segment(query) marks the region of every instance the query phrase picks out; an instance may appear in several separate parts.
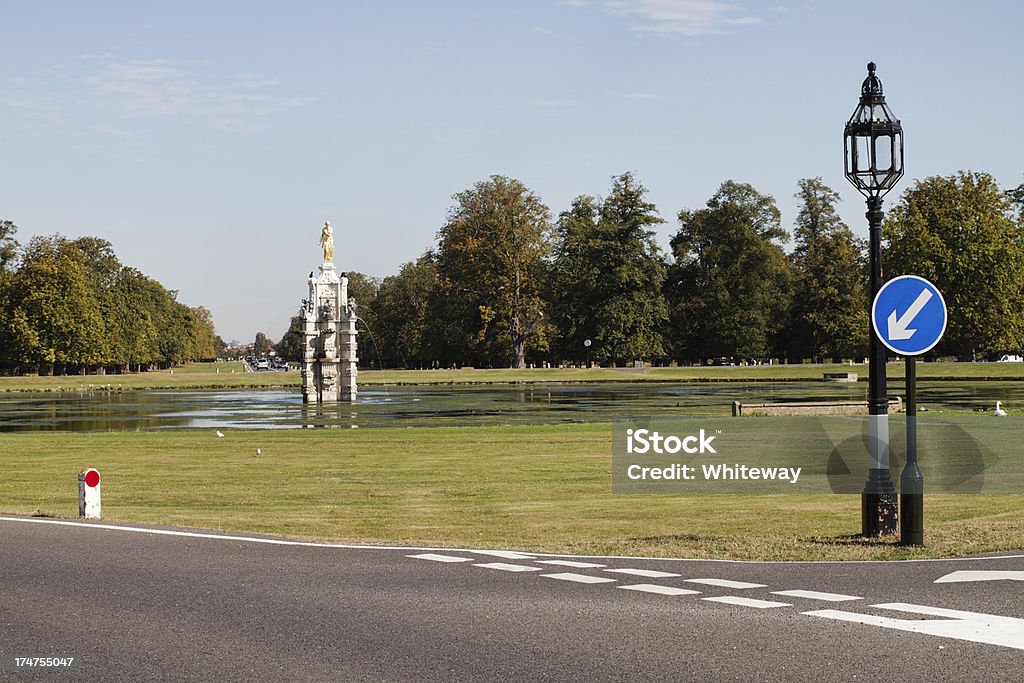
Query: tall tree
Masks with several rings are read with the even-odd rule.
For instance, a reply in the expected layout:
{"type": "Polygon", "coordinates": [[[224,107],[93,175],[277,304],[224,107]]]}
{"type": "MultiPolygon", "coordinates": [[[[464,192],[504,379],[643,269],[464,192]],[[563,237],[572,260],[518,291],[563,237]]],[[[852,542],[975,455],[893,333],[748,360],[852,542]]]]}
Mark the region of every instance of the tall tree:
{"type": "Polygon", "coordinates": [[[388,365],[412,368],[426,368],[432,359],[430,352],[430,321],[428,310],[434,292],[438,284],[437,266],[433,253],[427,252],[416,261],[404,264],[397,275],[389,276],[383,280],[374,303],[382,361],[388,365]]]}
{"type": "Polygon", "coordinates": [[[263,332],[257,332],[255,336],[253,354],[258,357],[262,357],[274,350],[274,345],[263,332]]]}
{"type": "Polygon", "coordinates": [[[1024,227],[1014,221],[1010,200],[988,173],[963,171],[955,175],[929,178],[917,182],[905,192],[888,216],[883,233],[888,238],[883,262],[887,277],[903,274],[916,274],[931,280],[943,294],[949,311],[949,319],[944,339],[937,348],[938,353],[953,352],[965,360],[974,360],[981,353],[1021,349],[1024,344],[1024,227]]]}
{"type": "Polygon", "coordinates": [[[145,296],[147,278],[136,269],[124,267],[119,272],[111,292],[110,314],[107,318],[107,327],[111,356],[110,361],[128,371],[137,370],[141,365],[158,362],[160,358],[157,342],[158,332],[153,316],[145,296]]]}
{"type": "Polygon", "coordinates": [[[1017,221],[1024,226],[1024,182],[1016,187],[1006,191],[1006,194],[1014,208],[1017,214],[1017,221]]]}
{"type": "Polygon", "coordinates": [[[796,358],[857,357],[866,355],[869,329],[866,267],[863,241],[857,239],[835,210],[840,195],[824,184],[820,177],[798,181],[800,208],[794,228],[795,247],[792,256],[794,291],[789,344],[790,355],[796,358]]]}
{"type": "Polygon", "coordinates": [[[357,317],[357,329],[360,334],[368,333],[368,340],[365,336],[360,346],[360,360],[371,368],[380,366],[379,351],[379,345],[376,340],[375,331],[379,326],[376,319],[375,308],[375,302],[380,284],[380,279],[358,272],[351,271],[347,273],[348,279],[348,297],[349,303],[357,317]]]}
{"type": "Polygon", "coordinates": [[[280,340],[274,347],[275,352],[278,357],[287,361],[298,362],[302,362],[304,353],[303,340],[304,320],[301,313],[290,319],[289,327],[280,340]]]}
{"type": "MultiPolygon", "coordinates": [[[[109,241],[94,237],[83,237],[72,240],[58,235],[34,238],[24,249],[15,271],[7,272],[14,258],[4,254],[4,268],[0,269],[0,365],[10,368],[37,366],[57,372],[79,371],[102,367],[119,367],[122,371],[147,367],[152,363],[171,364],[216,356],[223,343],[216,335],[210,312],[201,307],[191,308],[176,301],[176,294],[131,268],[120,264],[109,241]]],[[[10,237],[10,225],[5,223],[3,228],[10,237]]]]}
{"type": "Polygon", "coordinates": [[[508,361],[516,368],[525,368],[527,345],[544,346],[542,283],[544,259],[550,247],[550,211],[537,196],[518,180],[497,175],[453,196],[457,203],[450,211],[446,225],[439,231],[437,261],[443,294],[452,304],[438,312],[449,316],[449,327],[467,332],[465,343],[468,354],[479,362],[508,361]]]}
{"type": "Polygon", "coordinates": [[[654,204],[645,200],[646,190],[632,173],[627,172],[612,178],[611,192],[603,201],[587,196],[577,197],[569,210],[560,215],[556,232],[555,255],[551,270],[550,293],[554,323],[560,330],[559,347],[562,357],[578,360],[587,354],[584,341],[591,339],[593,357],[596,361],[617,363],[622,360],[662,358],[666,353],[661,331],[668,316],[662,292],[666,271],[651,226],[663,223],[654,204]]]}
{"type": "Polygon", "coordinates": [[[600,288],[602,273],[606,271],[599,261],[601,200],[590,196],[579,196],[573,200],[571,207],[559,215],[555,230],[553,259],[548,280],[548,298],[550,303],[551,321],[556,330],[554,349],[557,358],[578,361],[588,356],[584,345],[587,340],[594,341],[598,332],[597,305],[602,295],[600,288]]]}
{"type": "Polygon", "coordinates": [[[670,299],[677,356],[692,359],[704,359],[715,356],[763,357],[778,350],[778,342],[790,296],[789,262],[780,244],[788,240],[788,233],[781,227],[779,211],[772,197],[760,194],[750,185],[729,180],[723,183],[703,209],[679,211],[678,217],[681,227],[670,243],[675,259],[666,291],[670,299]]]}
{"type": "Polygon", "coordinates": [[[43,367],[52,366],[56,372],[62,373],[69,368],[80,369],[104,363],[108,356],[107,339],[100,297],[96,291],[91,273],[81,259],[75,258],[73,250],[68,249],[68,241],[58,237],[49,238],[35,237],[26,246],[21,266],[11,281],[12,319],[25,322],[33,332],[30,339],[16,342],[16,346],[28,351],[27,357],[20,359],[26,364],[37,364],[43,367]]]}
{"type": "Polygon", "coordinates": [[[17,231],[17,227],[12,221],[6,220],[0,220],[0,277],[5,272],[12,269],[17,255],[18,247],[18,243],[13,236],[17,231]]]}

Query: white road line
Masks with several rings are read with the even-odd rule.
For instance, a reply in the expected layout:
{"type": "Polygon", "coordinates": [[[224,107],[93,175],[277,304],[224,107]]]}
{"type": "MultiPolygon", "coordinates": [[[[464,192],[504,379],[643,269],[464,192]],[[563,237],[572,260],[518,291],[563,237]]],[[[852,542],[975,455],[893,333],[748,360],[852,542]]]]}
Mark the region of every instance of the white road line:
{"type": "Polygon", "coordinates": [[[541,568],[522,565],[495,562],[493,563],[486,563],[474,564],[473,566],[499,570],[501,571],[514,572],[524,572],[541,571],[541,568]]]}
{"type": "Polygon", "coordinates": [[[885,603],[870,606],[877,608],[945,618],[941,619],[902,619],[834,610],[817,610],[802,613],[808,615],[899,630],[926,634],[973,642],[989,644],[1024,650],[1024,619],[940,608],[904,603],[885,603]]]}
{"type": "Polygon", "coordinates": [[[805,590],[787,590],[785,591],[773,591],[772,594],[790,597],[802,598],[833,602],[838,602],[864,599],[862,597],[805,590]]]}
{"type": "Polygon", "coordinates": [[[513,551],[489,550],[473,550],[472,553],[497,557],[505,559],[522,560],[532,560],[536,556],[513,551]]]}
{"type": "Polygon", "coordinates": [[[734,605],[764,609],[771,608],[792,606],[788,603],[762,600],[733,596],[722,596],[718,597],[701,598],[702,600],[734,605]]]}
{"type": "Polygon", "coordinates": [[[607,565],[595,563],[582,562],[563,560],[537,560],[538,563],[576,568],[599,568],[604,567],[607,565]]]}
{"type": "Polygon", "coordinates": [[[681,575],[679,574],[661,571],[641,569],[621,568],[623,569],[605,569],[606,572],[626,574],[650,578],[659,578],[678,577],[681,575]]]}
{"type": "Polygon", "coordinates": [[[587,584],[591,584],[615,582],[616,579],[602,577],[598,577],[572,573],[559,573],[555,574],[541,574],[542,577],[587,584]]]}
{"type": "Polygon", "coordinates": [[[628,590],[675,596],[680,595],[689,595],[700,594],[700,591],[691,590],[651,584],[637,584],[635,585],[621,585],[617,588],[628,590]]]}
{"type": "MultiPolygon", "coordinates": [[[[479,552],[481,549],[428,546],[399,546],[341,543],[322,543],[258,537],[194,532],[117,525],[46,518],[32,518],[0,516],[0,522],[39,524],[86,528],[96,530],[115,531],[176,537],[185,537],[273,545],[334,549],[368,550],[479,552]]],[[[842,565],[846,567],[863,564],[899,565],[904,564],[929,564],[1000,561],[1015,559],[1024,559],[1024,554],[976,556],[903,560],[796,561],[790,562],[694,558],[676,558],[611,555],[569,555],[557,553],[532,553],[530,557],[571,557],[623,561],[636,561],[647,560],[663,562],[704,563],[751,566],[800,565],[842,565]]]]}
{"type": "Polygon", "coordinates": [[[686,582],[737,589],[741,589],[762,588],[767,585],[736,581],[710,578],[704,578],[700,579],[685,579],[686,582]]]}
{"type": "Polygon", "coordinates": [[[429,560],[433,561],[449,563],[456,563],[473,561],[473,558],[467,558],[428,553],[413,555],[407,555],[406,557],[417,559],[429,560]]]}

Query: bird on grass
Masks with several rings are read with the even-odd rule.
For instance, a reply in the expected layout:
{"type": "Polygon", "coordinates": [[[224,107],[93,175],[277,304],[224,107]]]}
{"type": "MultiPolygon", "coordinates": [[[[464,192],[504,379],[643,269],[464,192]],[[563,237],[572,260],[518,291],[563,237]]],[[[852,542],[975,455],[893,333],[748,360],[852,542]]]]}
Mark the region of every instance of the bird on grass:
{"type": "Polygon", "coordinates": [[[221,431],[217,430],[216,433],[217,437],[224,437],[224,435],[221,431]]]}
{"type": "Polygon", "coordinates": [[[997,401],[995,410],[993,414],[998,417],[1008,416],[1007,415],[1006,411],[1001,408],[1001,401],[997,401]]]}
{"type": "Polygon", "coordinates": [[[262,450],[259,448],[257,448],[256,451],[256,455],[258,456],[262,455],[262,450]]]}

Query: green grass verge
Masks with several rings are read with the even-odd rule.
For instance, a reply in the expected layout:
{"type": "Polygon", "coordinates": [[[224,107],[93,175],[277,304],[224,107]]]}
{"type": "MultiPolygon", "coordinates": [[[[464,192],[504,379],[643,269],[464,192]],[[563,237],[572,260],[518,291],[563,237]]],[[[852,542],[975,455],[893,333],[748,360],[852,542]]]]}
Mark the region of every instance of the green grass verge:
{"type": "MultiPolygon", "coordinates": [[[[786,365],[731,367],[693,367],[630,369],[624,368],[483,369],[439,370],[360,370],[360,385],[443,384],[471,384],[537,382],[569,383],[576,382],[719,382],[820,381],[824,372],[856,372],[861,382],[866,382],[868,370],[866,365],[786,365]]],[[[245,372],[241,363],[194,363],[174,369],[122,375],[89,375],[0,377],[0,391],[77,391],[155,389],[176,389],[180,390],[284,387],[297,387],[300,382],[300,372],[245,372]]],[[[1012,363],[919,363],[918,378],[923,381],[934,379],[983,381],[990,380],[1024,381],[1024,365],[1012,363]]],[[[891,362],[888,368],[889,377],[898,381],[904,372],[902,363],[891,362]]]]}
{"type": "Polygon", "coordinates": [[[861,540],[859,495],[612,495],[610,480],[610,428],[608,424],[513,427],[264,431],[230,431],[221,439],[211,431],[111,433],[0,433],[0,459],[6,475],[0,483],[0,512],[77,517],[77,472],[91,466],[103,473],[103,510],[106,521],[172,525],[346,542],[506,548],[569,553],[699,557],[762,560],[880,560],[935,557],[1024,548],[1024,495],[929,495],[926,501],[926,548],[902,548],[890,540],[861,540]]]}

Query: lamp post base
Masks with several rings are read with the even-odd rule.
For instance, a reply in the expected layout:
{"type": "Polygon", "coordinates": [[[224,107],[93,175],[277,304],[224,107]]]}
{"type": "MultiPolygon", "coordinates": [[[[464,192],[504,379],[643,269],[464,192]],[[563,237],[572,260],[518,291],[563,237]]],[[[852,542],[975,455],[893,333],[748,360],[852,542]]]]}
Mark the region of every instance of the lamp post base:
{"type": "Polygon", "coordinates": [[[896,535],[898,527],[898,501],[896,493],[893,491],[880,493],[862,493],[862,535],[866,537],[874,537],[896,535]]]}
{"type": "Polygon", "coordinates": [[[923,527],[923,493],[903,493],[900,498],[900,544],[906,546],[924,546],[923,527]]]}

